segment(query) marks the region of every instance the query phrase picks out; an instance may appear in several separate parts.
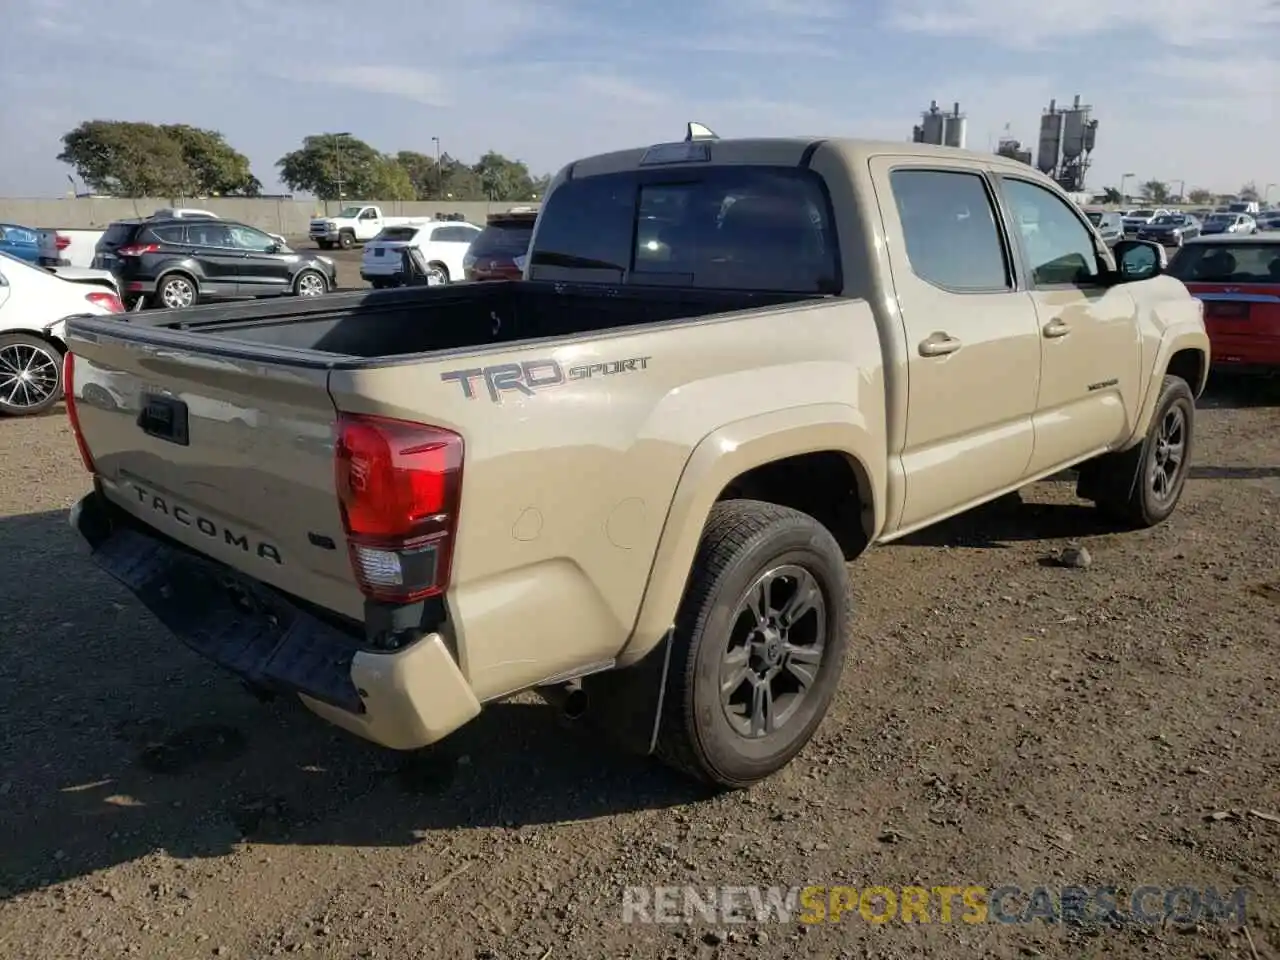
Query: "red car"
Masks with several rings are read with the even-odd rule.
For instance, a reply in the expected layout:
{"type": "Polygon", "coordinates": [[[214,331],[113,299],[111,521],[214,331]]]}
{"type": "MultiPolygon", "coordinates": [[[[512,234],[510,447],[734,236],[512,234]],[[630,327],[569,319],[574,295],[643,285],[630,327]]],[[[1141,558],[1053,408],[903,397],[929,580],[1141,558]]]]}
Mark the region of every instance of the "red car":
{"type": "Polygon", "coordinates": [[[472,242],[463,262],[466,280],[521,279],[537,215],[537,210],[524,209],[489,215],[485,228],[472,242]]]}
{"type": "Polygon", "coordinates": [[[1192,294],[1203,302],[1205,325],[1210,336],[1213,366],[1227,371],[1272,373],[1280,371],[1280,236],[1269,234],[1221,234],[1189,240],[1171,259],[1167,272],[1185,283],[1192,294]]]}

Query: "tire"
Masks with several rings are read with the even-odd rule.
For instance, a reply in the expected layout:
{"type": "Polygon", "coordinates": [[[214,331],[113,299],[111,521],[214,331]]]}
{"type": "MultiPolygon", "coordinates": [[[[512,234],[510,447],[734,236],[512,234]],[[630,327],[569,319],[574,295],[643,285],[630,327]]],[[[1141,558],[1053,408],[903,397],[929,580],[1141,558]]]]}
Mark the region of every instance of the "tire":
{"type": "Polygon", "coordinates": [[[355,238],[354,234],[348,231],[344,231],[339,234],[338,244],[341,249],[346,250],[351,249],[355,244],[355,238]]]}
{"type": "Polygon", "coordinates": [[[43,413],[55,405],[62,396],[62,351],[50,341],[31,334],[15,333],[0,336],[0,414],[11,416],[33,416],[43,413]]]}
{"type": "Polygon", "coordinates": [[[293,288],[295,296],[308,297],[321,296],[329,292],[326,278],[318,270],[306,269],[299,273],[295,279],[293,288]]]}
{"type": "MultiPolygon", "coordinates": [[[[665,763],[701,781],[734,790],[761,781],[785,766],[808,742],[825,715],[836,690],[846,654],[851,611],[843,556],[833,536],[812,517],[788,508],[753,500],[729,500],[715,504],[702,536],[676,620],[656,753],[665,763]],[[749,730],[750,718],[739,713],[753,698],[760,682],[751,678],[773,658],[773,691],[785,695],[796,679],[786,663],[792,652],[818,646],[822,648],[803,697],[772,704],[779,710],[781,726],[761,736],[749,730]],[[759,583],[771,581],[784,587],[774,598],[775,608],[797,594],[806,576],[826,617],[805,613],[792,624],[794,645],[789,652],[786,633],[760,634],[747,600],[759,583]],[[743,679],[729,691],[734,702],[727,706],[721,688],[725,678],[741,673],[743,679]],[[727,653],[737,653],[737,662],[731,666],[727,653]]],[[[813,652],[795,662],[798,670],[813,667],[813,652]]]]}
{"type": "Polygon", "coordinates": [[[179,309],[196,305],[199,298],[198,289],[194,280],[184,274],[172,273],[163,278],[157,288],[154,299],[157,306],[166,309],[179,309]]]}
{"type": "Polygon", "coordinates": [[[333,247],[333,242],[328,240],[317,240],[317,245],[319,249],[324,250],[331,250],[333,247]]]}
{"type": "Polygon", "coordinates": [[[1191,389],[1183,378],[1166,375],[1163,380],[1147,434],[1142,443],[1125,451],[1107,455],[1083,466],[1076,493],[1083,499],[1093,500],[1100,512],[1109,518],[1131,527],[1141,529],[1158,525],[1173,513],[1183,492],[1194,447],[1195,402],[1191,389]]]}
{"type": "Polygon", "coordinates": [[[432,262],[428,265],[427,276],[427,283],[429,286],[436,285],[444,285],[450,283],[450,276],[448,268],[443,264],[439,262],[432,262]]]}

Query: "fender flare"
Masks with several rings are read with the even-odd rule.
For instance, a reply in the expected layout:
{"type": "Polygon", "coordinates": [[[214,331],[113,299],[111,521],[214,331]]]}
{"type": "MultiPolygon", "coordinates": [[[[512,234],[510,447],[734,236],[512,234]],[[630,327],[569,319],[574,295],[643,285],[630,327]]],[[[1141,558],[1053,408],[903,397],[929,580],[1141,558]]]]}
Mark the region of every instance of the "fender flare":
{"type": "Polygon", "coordinates": [[[1211,360],[1211,350],[1209,338],[1202,326],[1189,326],[1171,329],[1161,340],[1151,369],[1153,373],[1148,383],[1133,433],[1118,449],[1127,449],[1139,442],[1146,436],[1162,387],[1162,383],[1172,357],[1181,350],[1192,349],[1201,353],[1203,360],[1198,383],[1189,384],[1194,396],[1198,398],[1202,393],[1207,383],[1211,360]]]}
{"type": "Polygon", "coordinates": [[[673,493],[632,634],[616,659],[619,667],[636,663],[661,642],[673,623],[707,517],[718,496],[734,478],[756,467],[793,456],[833,450],[847,457],[858,481],[859,493],[871,508],[873,519],[868,533],[873,541],[883,526],[888,457],[880,424],[873,432],[860,411],[845,404],[815,404],[760,414],[727,424],[704,437],[692,450],[673,493]]]}

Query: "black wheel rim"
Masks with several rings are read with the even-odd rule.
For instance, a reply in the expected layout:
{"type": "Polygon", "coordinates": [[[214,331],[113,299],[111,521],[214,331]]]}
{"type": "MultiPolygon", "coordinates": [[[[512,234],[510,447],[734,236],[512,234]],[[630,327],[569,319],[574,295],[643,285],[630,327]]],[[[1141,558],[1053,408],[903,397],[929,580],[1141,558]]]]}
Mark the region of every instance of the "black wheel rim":
{"type": "Polygon", "coordinates": [[[1154,498],[1163,505],[1177,493],[1178,484],[1186,462],[1187,418],[1181,405],[1175,405],[1167,410],[1161,418],[1152,449],[1148,479],[1150,489],[1154,498]]]}
{"type": "Polygon", "coordinates": [[[809,571],[797,565],[784,565],[769,569],[758,577],[740,600],[731,621],[730,633],[720,667],[721,704],[726,718],[737,734],[749,739],[762,739],[786,727],[815,687],[825,650],[827,603],[821,587],[809,571]]]}
{"type": "Polygon", "coordinates": [[[37,407],[49,400],[57,391],[60,375],[58,362],[52,353],[29,344],[13,343],[0,348],[0,401],[14,409],[28,409],[37,407]]]}

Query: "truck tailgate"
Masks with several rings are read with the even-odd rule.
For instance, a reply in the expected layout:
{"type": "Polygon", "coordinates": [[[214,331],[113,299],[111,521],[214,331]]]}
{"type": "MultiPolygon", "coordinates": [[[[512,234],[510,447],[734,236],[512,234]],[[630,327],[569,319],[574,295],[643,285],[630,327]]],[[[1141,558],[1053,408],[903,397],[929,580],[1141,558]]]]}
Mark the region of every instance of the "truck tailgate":
{"type": "Polygon", "coordinates": [[[300,598],[359,619],[363,617],[363,599],[350,568],[336,492],[333,454],[335,410],[327,388],[328,369],[251,359],[204,355],[131,338],[124,331],[120,337],[98,333],[74,340],[74,390],[81,431],[108,498],[151,527],[213,559],[300,598]]]}

